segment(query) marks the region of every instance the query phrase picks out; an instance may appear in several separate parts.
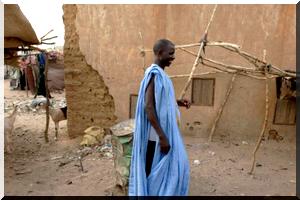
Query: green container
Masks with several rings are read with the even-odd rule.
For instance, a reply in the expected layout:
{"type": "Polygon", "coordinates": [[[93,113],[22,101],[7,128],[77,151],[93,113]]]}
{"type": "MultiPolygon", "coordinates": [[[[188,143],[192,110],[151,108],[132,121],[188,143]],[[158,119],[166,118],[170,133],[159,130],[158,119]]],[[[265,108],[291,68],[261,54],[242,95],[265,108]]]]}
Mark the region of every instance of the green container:
{"type": "Polygon", "coordinates": [[[134,128],[134,119],[130,119],[119,123],[110,128],[113,134],[112,135],[112,143],[113,151],[114,165],[116,180],[116,185],[120,186],[123,190],[125,193],[127,190],[128,186],[128,182],[130,170],[130,166],[132,149],[133,136],[134,128]]]}

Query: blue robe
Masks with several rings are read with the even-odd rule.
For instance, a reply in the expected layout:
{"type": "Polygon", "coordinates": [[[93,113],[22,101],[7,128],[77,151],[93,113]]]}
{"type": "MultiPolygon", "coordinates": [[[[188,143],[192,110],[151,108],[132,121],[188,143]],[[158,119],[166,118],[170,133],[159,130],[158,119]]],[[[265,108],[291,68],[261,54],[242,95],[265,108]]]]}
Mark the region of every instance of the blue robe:
{"type": "Polygon", "coordinates": [[[130,196],[183,196],[188,194],[190,170],[189,169],[189,162],[177,122],[177,117],[179,117],[179,112],[175,96],[173,85],[167,74],[156,64],[153,64],[146,70],[144,78],[141,83],[137,103],[135,118],[135,127],[132,154],[129,181],[129,186],[128,191],[130,196]],[[157,141],[151,170],[151,172],[148,177],[146,177],[145,168],[146,154],[149,135],[150,124],[145,111],[145,96],[146,88],[150,80],[152,75],[155,75],[154,81],[155,105],[158,120],[168,140],[171,147],[169,152],[165,155],[160,152],[160,146],[157,141]]]}

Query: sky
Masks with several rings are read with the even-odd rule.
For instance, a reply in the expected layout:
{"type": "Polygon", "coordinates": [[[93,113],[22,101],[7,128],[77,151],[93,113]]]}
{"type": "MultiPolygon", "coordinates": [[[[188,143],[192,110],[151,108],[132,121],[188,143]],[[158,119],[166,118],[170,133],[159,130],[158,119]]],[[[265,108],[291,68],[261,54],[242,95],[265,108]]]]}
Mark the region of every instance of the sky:
{"type": "Polygon", "coordinates": [[[29,21],[34,29],[39,40],[43,36],[52,29],[55,30],[45,37],[50,37],[57,36],[59,37],[45,42],[55,42],[55,45],[40,45],[39,48],[52,48],[56,46],[64,46],[64,35],[63,12],[63,8],[62,10],[63,3],[59,1],[43,1],[43,3],[38,2],[26,1],[19,1],[18,4],[23,13],[29,21]]]}

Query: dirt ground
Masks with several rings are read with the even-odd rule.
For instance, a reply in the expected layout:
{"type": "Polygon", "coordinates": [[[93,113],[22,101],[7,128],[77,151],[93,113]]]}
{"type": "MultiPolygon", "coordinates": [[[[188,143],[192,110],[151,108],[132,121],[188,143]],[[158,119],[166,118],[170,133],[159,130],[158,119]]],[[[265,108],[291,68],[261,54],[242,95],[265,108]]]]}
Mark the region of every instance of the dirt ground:
{"type": "MultiPolygon", "coordinates": [[[[66,120],[60,123],[58,141],[54,141],[54,123],[50,120],[49,135],[50,143],[44,143],[43,133],[46,117],[43,111],[33,112],[19,112],[15,122],[15,126],[12,138],[14,150],[10,155],[5,154],[5,169],[4,186],[5,195],[46,195],[53,196],[58,195],[75,196],[90,195],[88,196],[111,195],[114,182],[113,160],[97,152],[90,153],[81,160],[85,172],[81,172],[80,162],[77,158],[82,138],[69,139],[67,132],[66,120]]],[[[244,142],[232,139],[228,142],[225,138],[208,143],[206,138],[197,138],[189,136],[184,138],[189,157],[191,170],[190,195],[208,196],[215,195],[280,195],[295,196],[296,192],[296,147],[295,142],[283,140],[279,142],[268,140],[263,141],[258,153],[257,159],[258,163],[253,176],[248,174],[251,164],[251,155],[256,142],[254,137],[252,141],[244,142]],[[200,160],[196,164],[194,160],[200,160]]],[[[34,98],[31,94],[26,98],[26,91],[9,91],[9,80],[4,80],[4,87],[5,104],[8,105],[14,102],[27,100],[34,98]]],[[[64,97],[64,93],[53,93],[54,99],[59,100],[64,97]]]]}

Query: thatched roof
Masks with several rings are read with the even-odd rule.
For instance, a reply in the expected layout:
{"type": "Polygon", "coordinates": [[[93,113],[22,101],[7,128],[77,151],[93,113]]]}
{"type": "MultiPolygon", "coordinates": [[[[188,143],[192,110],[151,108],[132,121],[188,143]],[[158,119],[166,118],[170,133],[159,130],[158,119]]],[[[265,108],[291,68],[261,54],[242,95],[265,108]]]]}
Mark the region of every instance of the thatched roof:
{"type": "Polygon", "coordinates": [[[19,46],[24,46],[33,44],[37,44],[40,42],[39,41],[35,33],[35,32],[30,23],[24,15],[21,10],[17,4],[5,4],[4,7],[4,48],[15,48],[19,46]]]}

